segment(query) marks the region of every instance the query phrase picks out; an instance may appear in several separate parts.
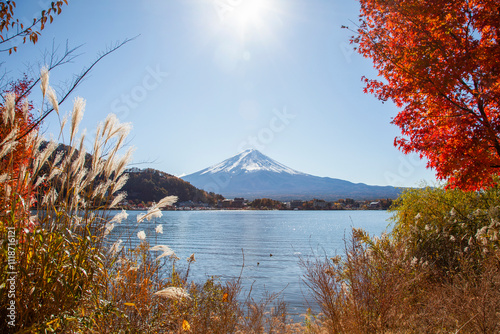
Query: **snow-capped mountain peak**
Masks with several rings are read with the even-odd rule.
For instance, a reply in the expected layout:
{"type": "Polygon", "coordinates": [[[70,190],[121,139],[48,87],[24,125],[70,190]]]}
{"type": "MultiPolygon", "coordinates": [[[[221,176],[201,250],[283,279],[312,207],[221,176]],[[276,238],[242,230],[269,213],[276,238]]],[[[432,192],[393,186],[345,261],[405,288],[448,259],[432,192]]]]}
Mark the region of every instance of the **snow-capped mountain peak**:
{"type": "Polygon", "coordinates": [[[200,175],[209,174],[213,174],[221,172],[235,174],[244,172],[245,173],[249,173],[261,171],[266,171],[278,173],[285,173],[294,175],[303,173],[296,171],[268,157],[257,150],[253,149],[248,149],[220,163],[199,172],[200,175]]]}

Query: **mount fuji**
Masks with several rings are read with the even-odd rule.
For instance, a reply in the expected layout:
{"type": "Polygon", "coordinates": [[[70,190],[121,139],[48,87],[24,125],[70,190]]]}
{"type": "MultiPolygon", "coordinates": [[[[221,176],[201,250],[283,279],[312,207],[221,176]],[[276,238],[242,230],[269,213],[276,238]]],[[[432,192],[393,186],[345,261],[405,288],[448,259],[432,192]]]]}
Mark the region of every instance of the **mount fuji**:
{"type": "Polygon", "coordinates": [[[309,200],[315,198],[329,200],[344,198],[362,199],[366,200],[384,198],[396,198],[401,191],[391,186],[372,186],[360,183],[353,183],[348,181],[332,178],[315,176],[297,171],[284,165],[253,149],[249,149],[220,163],[189,175],[183,176],[182,179],[197,187],[209,192],[219,193],[228,198],[243,197],[248,199],[263,198],[270,198],[278,200],[309,200]]]}

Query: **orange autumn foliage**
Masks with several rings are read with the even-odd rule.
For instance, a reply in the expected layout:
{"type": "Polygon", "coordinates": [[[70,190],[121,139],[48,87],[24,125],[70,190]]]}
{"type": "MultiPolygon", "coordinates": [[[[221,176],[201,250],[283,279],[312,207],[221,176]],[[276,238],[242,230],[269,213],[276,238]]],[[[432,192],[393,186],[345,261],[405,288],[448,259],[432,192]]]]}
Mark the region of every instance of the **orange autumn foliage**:
{"type": "Polygon", "coordinates": [[[4,113],[6,113],[5,101],[0,104],[0,150],[14,141],[15,143],[14,149],[0,158],[0,168],[1,174],[7,175],[7,179],[3,181],[0,187],[0,196],[2,199],[2,206],[16,206],[16,208],[27,206],[20,202],[28,203],[31,198],[31,184],[26,180],[21,177],[22,168],[26,169],[32,161],[34,148],[33,145],[34,141],[27,136],[20,139],[16,138],[20,133],[25,133],[34,123],[32,114],[33,106],[27,98],[31,81],[26,77],[15,82],[2,94],[4,98],[10,93],[15,94],[14,121],[5,121],[4,113]],[[17,134],[12,138],[12,133],[17,134]],[[16,198],[9,199],[12,195],[16,198]]]}
{"type": "Polygon", "coordinates": [[[436,171],[437,177],[448,181],[449,187],[467,190],[478,190],[492,185],[496,176],[500,174],[500,5],[497,0],[360,0],[361,7],[359,35],[352,38],[351,42],[357,44],[359,53],[372,60],[381,77],[377,80],[365,79],[365,92],[375,94],[381,101],[392,100],[401,110],[392,122],[401,128],[402,136],[395,139],[395,145],[405,153],[415,152],[428,159],[428,166],[436,171]]]}

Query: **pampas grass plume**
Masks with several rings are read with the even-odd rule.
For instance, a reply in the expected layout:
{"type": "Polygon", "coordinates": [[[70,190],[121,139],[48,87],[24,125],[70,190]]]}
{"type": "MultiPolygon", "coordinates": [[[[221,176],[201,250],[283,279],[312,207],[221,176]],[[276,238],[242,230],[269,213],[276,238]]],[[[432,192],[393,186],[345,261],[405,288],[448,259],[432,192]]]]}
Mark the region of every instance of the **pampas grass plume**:
{"type": "Polygon", "coordinates": [[[78,129],[78,126],[81,121],[82,120],[86,102],[83,98],[79,97],[77,97],[74,102],[73,106],[73,110],[71,120],[71,128],[70,141],[72,141],[75,136],[78,129]]]}
{"type": "Polygon", "coordinates": [[[49,82],[49,72],[47,67],[45,65],[41,70],[40,80],[41,80],[40,86],[42,91],[43,97],[45,97],[48,88],[49,82]]]}
{"type": "Polygon", "coordinates": [[[6,95],[5,100],[5,109],[3,113],[3,119],[5,124],[6,124],[10,121],[11,122],[13,122],[15,118],[15,102],[16,96],[14,93],[10,93],[6,95]]]}
{"type": "Polygon", "coordinates": [[[160,251],[163,253],[155,259],[155,261],[167,256],[170,256],[175,257],[176,255],[173,250],[169,247],[165,245],[157,245],[155,246],[150,248],[150,251],[160,251]]]}
{"type": "Polygon", "coordinates": [[[51,87],[49,87],[47,91],[48,98],[57,114],[59,115],[59,105],[58,103],[56,94],[53,88],[51,87]]]}
{"type": "Polygon", "coordinates": [[[187,299],[191,299],[191,298],[187,292],[182,288],[178,287],[169,287],[167,288],[156,292],[155,295],[166,298],[178,300],[182,300],[183,298],[187,299]]]}
{"type": "Polygon", "coordinates": [[[146,239],[146,235],[144,231],[140,231],[137,233],[137,237],[142,241],[146,239]]]}

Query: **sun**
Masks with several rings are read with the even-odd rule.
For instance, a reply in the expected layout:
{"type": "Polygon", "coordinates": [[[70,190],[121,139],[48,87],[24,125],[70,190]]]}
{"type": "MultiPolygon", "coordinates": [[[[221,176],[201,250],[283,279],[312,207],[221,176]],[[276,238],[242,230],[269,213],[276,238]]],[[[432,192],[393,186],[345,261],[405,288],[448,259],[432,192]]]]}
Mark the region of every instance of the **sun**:
{"type": "Polygon", "coordinates": [[[253,30],[261,30],[266,25],[266,21],[272,9],[272,0],[219,0],[217,7],[221,21],[225,25],[230,27],[235,30],[235,32],[246,34],[253,30]]]}
{"type": "Polygon", "coordinates": [[[239,5],[235,7],[235,17],[237,21],[244,26],[252,25],[256,25],[262,20],[262,16],[264,15],[267,8],[267,0],[247,0],[245,1],[240,1],[239,5]]]}

